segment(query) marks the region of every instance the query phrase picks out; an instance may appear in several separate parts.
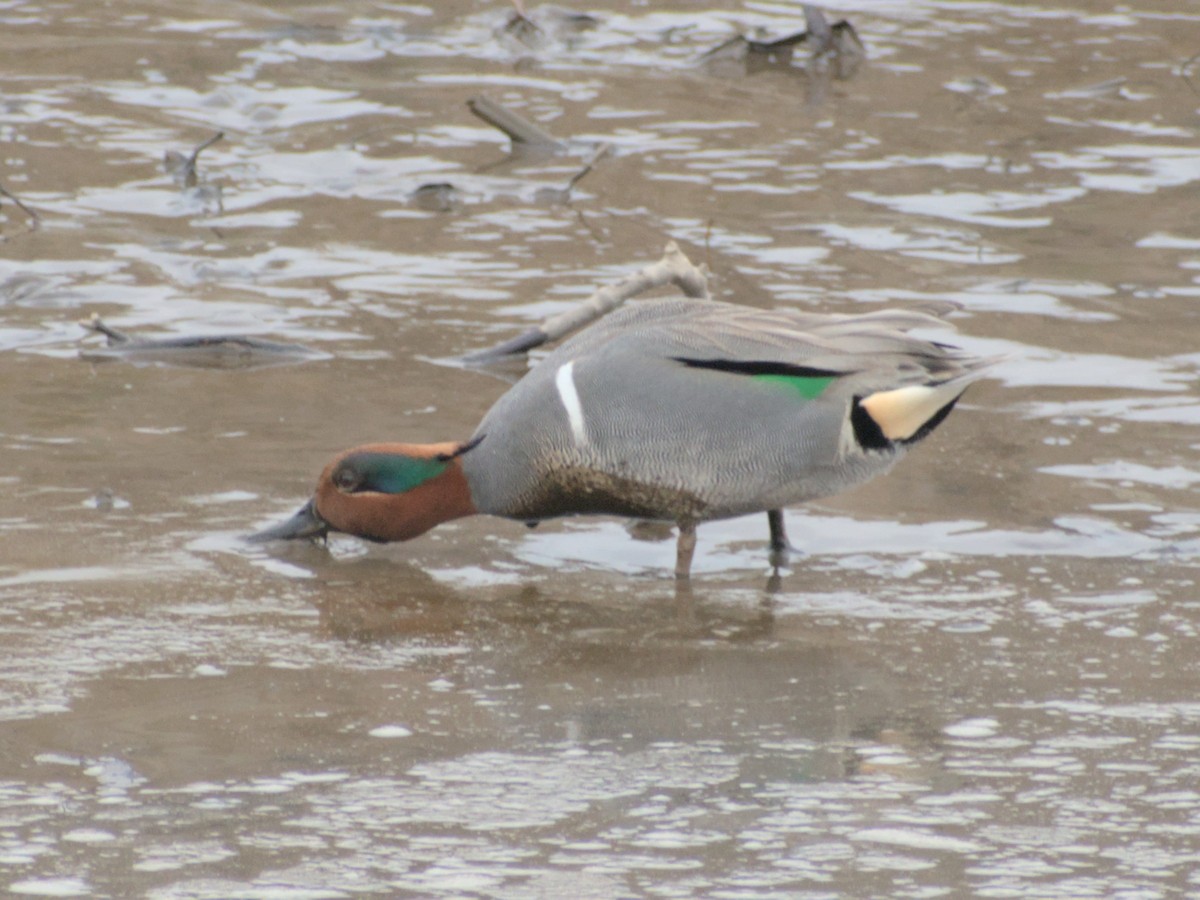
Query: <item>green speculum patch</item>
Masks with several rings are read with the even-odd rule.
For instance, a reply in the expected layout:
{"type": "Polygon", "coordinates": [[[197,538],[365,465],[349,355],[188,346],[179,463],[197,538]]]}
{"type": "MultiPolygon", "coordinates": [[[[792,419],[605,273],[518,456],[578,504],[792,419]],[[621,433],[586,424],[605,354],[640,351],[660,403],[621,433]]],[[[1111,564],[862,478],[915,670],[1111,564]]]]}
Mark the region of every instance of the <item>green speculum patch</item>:
{"type": "Polygon", "coordinates": [[[793,391],[805,399],[814,399],[821,395],[831,383],[835,380],[835,376],[804,376],[781,374],[761,374],[753,376],[756,381],[765,382],[782,385],[793,391]]]}
{"type": "Polygon", "coordinates": [[[697,359],[683,357],[673,357],[676,361],[695,369],[704,369],[749,377],[757,381],[781,385],[804,399],[813,399],[821,395],[830,384],[845,373],[821,368],[768,360],[697,359]]]}

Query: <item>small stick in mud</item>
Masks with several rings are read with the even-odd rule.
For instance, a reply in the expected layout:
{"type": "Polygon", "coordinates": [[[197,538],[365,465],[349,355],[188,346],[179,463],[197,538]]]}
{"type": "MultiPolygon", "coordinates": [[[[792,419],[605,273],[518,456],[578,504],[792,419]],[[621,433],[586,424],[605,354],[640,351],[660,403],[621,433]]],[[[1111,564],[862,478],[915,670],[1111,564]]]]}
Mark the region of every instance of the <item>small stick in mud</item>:
{"type": "Polygon", "coordinates": [[[1200,94],[1193,82],[1191,78],[1191,69],[1200,57],[1200,52],[1189,58],[1180,66],[1179,71],[1180,76],[1191,91],[1195,94],[1200,94]]]}
{"type": "Polygon", "coordinates": [[[570,179],[565,189],[565,193],[569,194],[570,192],[580,180],[591,172],[597,162],[610,152],[611,148],[610,144],[605,143],[598,147],[594,153],[586,161],[583,167],[575,174],[570,179]]]}
{"type": "Polygon", "coordinates": [[[463,359],[464,364],[479,365],[496,361],[508,356],[518,354],[559,339],[598,319],[631,298],[646,291],[674,283],[687,298],[708,299],[709,295],[706,273],[691,262],[673,241],[667,244],[662,258],[613,284],[600,288],[585,301],[514,338],[487,349],[470,354],[463,359]]]}
{"type": "Polygon", "coordinates": [[[528,148],[560,153],[566,149],[565,144],[543,129],[517,113],[484,96],[477,96],[468,100],[467,105],[471,112],[485,122],[506,134],[512,142],[514,150],[528,148]]]}
{"type": "Polygon", "coordinates": [[[572,175],[565,188],[541,188],[536,193],[535,198],[538,202],[552,204],[569,204],[571,192],[581,179],[590,173],[598,161],[611,151],[611,145],[603,144],[587,159],[581,169],[572,175]]]}
{"type": "Polygon", "coordinates": [[[1,185],[0,186],[0,195],[9,199],[30,219],[30,228],[34,229],[38,227],[41,222],[39,214],[25,204],[15,195],[1,185]]]}
{"type": "Polygon", "coordinates": [[[80,320],[79,324],[89,330],[103,335],[108,338],[109,346],[127,343],[134,341],[129,335],[110,326],[101,319],[98,313],[93,313],[88,319],[80,320]]]}
{"type": "Polygon", "coordinates": [[[187,188],[196,187],[199,182],[197,170],[198,157],[201,152],[224,138],[225,132],[218,131],[195,148],[187,158],[175,151],[167,151],[164,155],[164,166],[169,174],[173,176],[180,187],[187,188]]]}
{"type": "Polygon", "coordinates": [[[822,11],[813,5],[805,4],[803,8],[806,26],[806,31],[811,51],[814,56],[826,52],[833,45],[833,31],[822,11]]]}

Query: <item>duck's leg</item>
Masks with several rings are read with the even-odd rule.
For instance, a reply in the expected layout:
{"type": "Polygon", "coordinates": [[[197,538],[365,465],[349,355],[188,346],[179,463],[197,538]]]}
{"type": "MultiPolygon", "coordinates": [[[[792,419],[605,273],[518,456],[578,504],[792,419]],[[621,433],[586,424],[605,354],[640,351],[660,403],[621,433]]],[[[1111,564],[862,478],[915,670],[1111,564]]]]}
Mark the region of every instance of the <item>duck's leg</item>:
{"type": "Polygon", "coordinates": [[[786,534],[784,518],[782,509],[767,510],[768,521],[770,533],[769,544],[771,565],[776,568],[786,565],[791,547],[786,534]]]}
{"type": "Polygon", "coordinates": [[[676,580],[689,580],[691,563],[693,558],[696,544],[696,526],[694,522],[680,521],[678,525],[679,532],[677,544],[677,555],[675,571],[676,580]]]}

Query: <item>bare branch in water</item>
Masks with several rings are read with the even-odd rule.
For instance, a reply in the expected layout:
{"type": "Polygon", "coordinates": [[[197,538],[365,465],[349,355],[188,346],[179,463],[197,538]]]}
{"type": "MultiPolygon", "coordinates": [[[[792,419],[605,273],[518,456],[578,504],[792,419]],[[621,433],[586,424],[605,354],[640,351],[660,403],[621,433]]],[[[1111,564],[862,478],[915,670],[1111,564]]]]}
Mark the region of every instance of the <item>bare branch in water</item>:
{"type": "Polygon", "coordinates": [[[176,180],[181,187],[188,188],[195,187],[199,181],[197,169],[198,157],[201,152],[224,138],[225,132],[219,131],[197,146],[188,157],[184,157],[179,152],[169,151],[164,155],[164,164],[167,170],[176,180]]]}
{"type": "Polygon", "coordinates": [[[804,4],[803,9],[806,26],[806,31],[811,52],[815,56],[823,53],[830,48],[833,40],[833,31],[821,10],[810,4],[804,4]]]}
{"type": "Polygon", "coordinates": [[[250,369],[297,363],[313,359],[328,358],[327,354],[300,345],[279,343],[246,335],[205,335],[159,338],[144,338],[130,335],[108,325],[94,312],[90,318],[81,320],[79,324],[90,331],[104,335],[107,339],[107,346],[85,346],[80,349],[80,357],[92,361],[124,360],[136,365],[156,364],[198,368],[250,369]]]}
{"type": "Polygon", "coordinates": [[[581,170],[571,177],[565,190],[568,194],[579,181],[591,172],[597,162],[610,152],[611,148],[610,144],[605,143],[600,146],[585,163],[581,170]]]}
{"type": "Polygon", "coordinates": [[[0,186],[0,194],[13,202],[30,220],[30,228],[37,228],[40,224],[40,217],[38,213],[26,205],[15,195],[1,185],[0,186]]]}
{"type": "Polygon", "coordinates": [[[1191,78],[1190,71],[1192,67],[1200,57],[1200,52],[1184,61],[1179,70],[1180,75],[1193,93],[1200,95],[1200,90],[1197,89],[1191,78]]]}
{"type": "Polygon", "coordinates": [[[131,342],[130,336],[104,323],[98,313],[93,312],[88,319],[80,320],[79,324],[89,330],[103,335],[108,338],[109,344],[121,344],[131,342]]]}
{"type": "Polygon", "coordinates": [[[555,152],[560,152],[565,149],[565,145],[546,131],[517,113],[484,96],[470,98],[467,104],[472,113],[490,125],[505,133],[513,143],[514,149],[521,147],[543,149],[555,152]]]}
{"type": "Polygon", "coordinates": [[[463,359],[466,364],[479,365],[496,361],[557,340],[598,319],[631,298],[646,291],[670,284],[675,284],[686,297],[708,299],[709,295],[706,273],[691,262],[673,241],[668,243],[660,260],[647,266],[615,283],[599,289],[585,301],[514,338],[482,351],[470,354],[463,359]]]}
{"type": "Polygon", "coordinates": [[[564,188],[541,188],[535,193],[535,198],[538,202],[550,204],[569,204],[571,197],[571,191],[580,180],[591,172],[597,162],[611,150],[611,145],[604,144],[597,148],[584,164],[582,168],[572,176],[564,188]]]}

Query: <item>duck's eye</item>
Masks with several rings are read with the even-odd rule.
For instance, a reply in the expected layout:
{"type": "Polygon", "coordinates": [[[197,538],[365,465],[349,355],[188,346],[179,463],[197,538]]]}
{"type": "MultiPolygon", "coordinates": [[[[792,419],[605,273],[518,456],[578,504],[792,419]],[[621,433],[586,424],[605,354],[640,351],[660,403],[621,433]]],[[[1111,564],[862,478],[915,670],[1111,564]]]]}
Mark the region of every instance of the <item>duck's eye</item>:
{"type": "Polygon", "coordinates": [[[340,490],[347,493],[352,492],[357,488],[360,482],[360,477],[352,468],[343,466],[337,469],[332,476],[332,480],[336,487],[340,490]]]}

